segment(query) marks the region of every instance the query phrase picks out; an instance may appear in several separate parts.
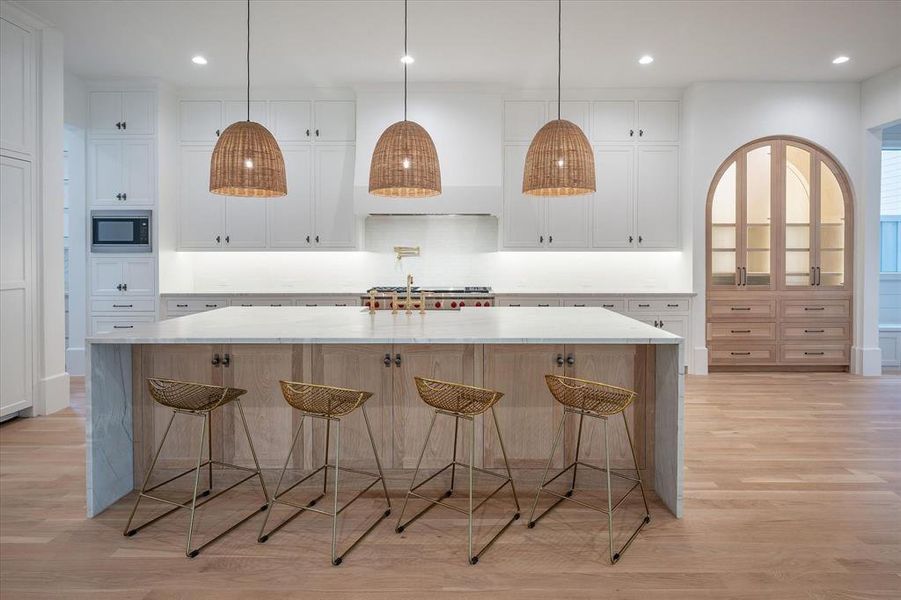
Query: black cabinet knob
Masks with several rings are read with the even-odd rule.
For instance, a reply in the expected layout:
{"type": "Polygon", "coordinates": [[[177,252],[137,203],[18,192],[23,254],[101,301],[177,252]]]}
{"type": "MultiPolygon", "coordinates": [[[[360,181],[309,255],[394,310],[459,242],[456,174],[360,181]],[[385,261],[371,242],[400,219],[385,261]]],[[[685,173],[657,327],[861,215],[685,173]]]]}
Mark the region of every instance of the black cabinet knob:
{"type": "Polygon", "coordinates": [[[306,129],[305,133],[308,138],[310,135],[310,129],[306,129]]]}
{"type": "Polygon", "coordinates": [[[215,134],[218,138],[219,137],[221,132],[220,131],[218,128],[215,132],[215,134]]]}
{"type": "Polygon", "coordinates": [[[310,243],[311,239],[311,238],[308,234],[306,237],[306,243],[310,243]]]}
{"type": "Polygon", "coordinates": [[[121,198],[124,202],[125,201],[127,200],[127,193],[123,193],[121,194],[121,198]]]}
{"type": "Polygon", "coordinates": [[[568,354],[566,358],[566,364],[571,365],[569,366],[574,365],[575,361],[575,359],[573,354],[568,354]]]}
{"type": "Polygon", "coordinates": [[[319,129],[316,129],[315,132],[315,136],[318,137],[320,136],[320,132],[319,129]]]}
{"type": "Polygon", "coordinates": [[[629,136],[632,137],[634,136],[634,131],[635,130],[631,129],[629,131],[629,136]]]}
{"type": "Polygon", "coordinates": [[[123,291],[127,291],[127,283],[123,283],[122,285],[122,289],[123,291]]]}
{"type": "Polygon", "coordinates": [[[553,237],[551,236],[548,237],[548,242],[551,243],[553,242],[553,237]]]}
{"type": "Polygon", "coordinates": [[[315,237],[315,242],[318,243],[320,242],[320,238],[317,234],[315,237]]]}
{"type": "Polygon", "coordinates": [[[383,359],[383,362],[386,367],[390,367],[391,363],[391,358],[390,353],[386,353],[383,359]]]}
{"type": "Polygon", "coordinates": [[[643,238],[640,234],[638,237],[638,242],[641,243],[643,242],[643,238]]]}
{"type": "Polygon", "coordinates": [[[544,236],[542,235],[540,235],[539,240],[540,243],[543,243],[544,241],[544,236]]]}
{"type": "Polygon", "coordinates": [[[218,234],[215,239],[217,243],[221,243],[221,238],[218,234]]]}
{"type": "Polygon", "coordinates": [[[558,354],[556,358],[556,362],[558,366],[563,366],[564,364],[564,358],[562,354],[558,354]]]}
{"type": "Polygon", "coordinates": [[[226,243],[230,243],[230,237],[228,234],[225,238],[226,243]]]}
{"type": "Polygon", "coordinates": [[[218,353],[216,353],[211,360],[211,364],[215,366],[217,366],[222,362],[218,353]]]}
{"type": "Polygon", "coordinates": [[[642,137],[643,137],[643,129],[639,129],[639,136],[642,137]]]}
{"type": "Polygon", "coordinates": [[[117,200],[122,200],[122,195],[121,193],[117,193],[116,196],[117,200]]]}
{"type": "Polygon", "coordinates": [[[397,353],[395,356],[394,361],[395,365],[400,366],[402,362],[401,354],[397,353]]]}
{"type": "Polygon", "coordinates": [[[230,364],[230,355],[227,353],[225,353],[222,360],[222,365],[227,368],[230,364]]]}
{"type": "Polygon", "coordinates": [[[122,122],[117,122],[116,125],[117,129],[122,129],[122,122]]]}
{"type": "Polygon", "coordinates": [[[633,241],[633,237],[631,234],[628,238],[629,243],[632,243],[633,241]]]}

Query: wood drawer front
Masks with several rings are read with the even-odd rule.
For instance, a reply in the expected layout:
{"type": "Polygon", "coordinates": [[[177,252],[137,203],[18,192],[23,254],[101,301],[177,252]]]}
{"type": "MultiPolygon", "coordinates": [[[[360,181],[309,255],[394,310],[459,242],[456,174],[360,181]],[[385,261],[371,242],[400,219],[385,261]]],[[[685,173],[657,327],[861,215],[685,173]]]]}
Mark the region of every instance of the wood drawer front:
{"type": "Polygon", "coordinates": [[[656,299],[628,299],[628,312],[652,312],[656,313],[665,312],[688,312],[688,299],[674,299],[658,298],[656,299]]]}
{"type": "Polygon", "coordinates": [[[850,325],[847,323],[831,324],[809,323],[811,324],[784,324],[782,327],[782,339],[789,341],[804,341],[833,340],[850,341],[850,325]]]}
{"type": "Polygon", "coordinates": [[[804,300],[782,299],[782,317],[786,319],[805,318],[809,319],[813,318],[818,319],[850,319],[850,300],[804,300]]]}
{"type": "Polygon", "coordinates": [[[782,349],[782,362],[794,364],[838,364],[843,365],[849,363],[849,346],[845,344],[783,344],[782,349]]]}
{"type": "Polygon", "coordinates": [[[116,313],[121,312],[153,312],[155,308],[154,300],[150,299],[144,300],[120,299],[116,300],[107,300],[92,300],[91,305],[91,312],[95,313],[108,312],[116,313]]]}
{"type": "Polygon", "coordinates": [[[730,347],[712,347],[710,351],[710,364],[719,365],[758,364],[768,364],[776,362],[776,348],[775,344],[769,344],[767,345],[750,345],[746,346],[736,345],[730,345],[730,347]]]}
{"type": "Polygon", "coordinates": [[[202,300],[192,299],[167,299],[167,313],[189,313],[200,312],[225,307],[227,303],[224,299],[206,299],[202,300]]]}
{"type": "Polygon", "coordinates": [[[775,323],[731,322],[708,323],[708,339],[714,341],[734,340],[741,341],[774,341],[776,338],[776,327],[775,323]]]}
{"type": "Polygon", "coordinates": [[[711,300],[708,305],[708,319],[732,319],[730,320],[751,318],[754,319],[775,319],[776,315],[776,306],[774,300],[751,300],[747,301],[735,300],[711,300]]]}

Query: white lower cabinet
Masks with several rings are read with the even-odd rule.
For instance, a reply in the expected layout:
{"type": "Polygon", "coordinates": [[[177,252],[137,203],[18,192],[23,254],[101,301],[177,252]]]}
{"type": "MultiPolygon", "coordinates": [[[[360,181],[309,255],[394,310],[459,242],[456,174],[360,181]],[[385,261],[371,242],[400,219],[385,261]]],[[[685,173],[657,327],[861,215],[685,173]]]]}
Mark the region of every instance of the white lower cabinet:
{"type": "Polygon", "coordinates": [[[601,307],[616,312],[621,313],[625,311],[625,301],[620,298],[607,299],[601,298],[594,298],[590,299],[565,299],[563,305],[569,307],[601,307]]]}
{"type": "Polygon", "coordinates": [[[558,298],[510,298],[498,297],[496,301],[496,305],[503,307],[557,307],[561,306],[561,300],[558,298]]]}
{"type": "Polygon", "coordinates": [[[154,258],[91,258],[91,296],[155,296],[156,263],[154,258]]]}

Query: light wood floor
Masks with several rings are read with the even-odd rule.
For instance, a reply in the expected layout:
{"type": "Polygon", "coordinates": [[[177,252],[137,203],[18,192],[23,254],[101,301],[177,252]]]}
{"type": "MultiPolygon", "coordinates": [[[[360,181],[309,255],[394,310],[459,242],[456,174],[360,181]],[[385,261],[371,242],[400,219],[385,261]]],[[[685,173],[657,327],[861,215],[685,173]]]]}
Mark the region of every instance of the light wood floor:
{"type": "MultiPolygon", "coordinates": [[[[378,527],[337,569],[328,563],[329,519],[304,514],[263,546],[255,542],[260,516],[189,561],[183,554],[184,515],[175,516],[126,539],[120,534],[131,503],[123,500],[94,520],[84,519],[83,390],[74,385],[74,408],[50,417],[15,420],[0,426],[0,596],[4,598],[231,598],[273,597],[398,599],[429,598],[581,598],[665,599],[778,598],[848,599],[901,598],[901,375],[863,379],[843,374],[718,375],[688,380],[687,406],[685,519],[676,520],[655,501],[651,523],[615,567],[606,563],[606,525],[604,516],[573,505],[562,505],[530,531],[519,520],[473,568],[465,563],[466,519],[451,511],[436,508],[402,535],[393,533],[394,518],[378,527]]],[[[215,501],[199,520],[200,536],[259,501],[250,488],[215,501]]],[[[376,497],[362,499],[340,530],[350,536],[381,509],[376,497]]],[[[483,536],[503,515],[510,497],[492,501],[477,530],[483,536]]],[[[524,511],[532,500],[534,477],[518,481],[524,511]]],[[[628,503],[625,520],[637,516],[637,504],[628,503]]],[[[398,497],[403,480],[391,481],[398,497]]]]}

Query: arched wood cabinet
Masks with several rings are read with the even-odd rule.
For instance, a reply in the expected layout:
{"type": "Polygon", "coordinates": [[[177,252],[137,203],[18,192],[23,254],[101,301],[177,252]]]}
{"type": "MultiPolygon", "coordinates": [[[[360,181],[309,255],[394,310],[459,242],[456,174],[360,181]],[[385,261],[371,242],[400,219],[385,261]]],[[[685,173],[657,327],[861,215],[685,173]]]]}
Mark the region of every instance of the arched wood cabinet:
{"type": "Polygon", "coordinates": [[[847,369],[850,363],[852,295],[853,202],[847,176],[841,166],[826,151],[808,141],[790,137],[770,137],[756,140],[737,149],[719,168],[711,184],[707,200],[707,338],[710,370],[826,369],[847,369]]]}

